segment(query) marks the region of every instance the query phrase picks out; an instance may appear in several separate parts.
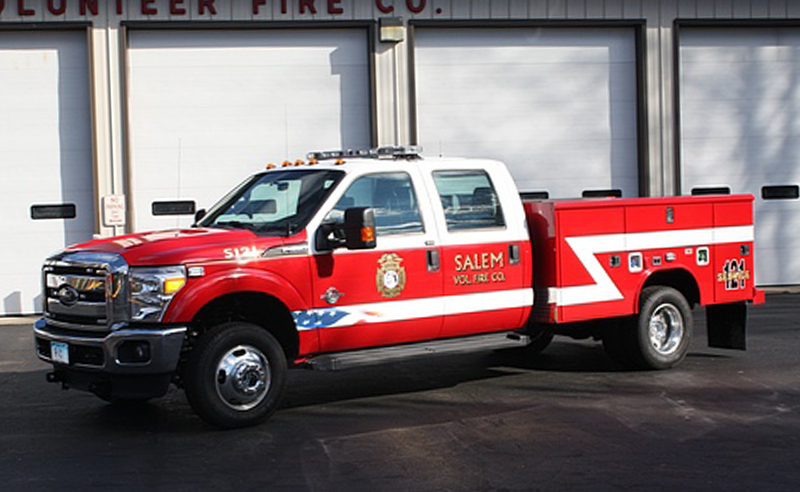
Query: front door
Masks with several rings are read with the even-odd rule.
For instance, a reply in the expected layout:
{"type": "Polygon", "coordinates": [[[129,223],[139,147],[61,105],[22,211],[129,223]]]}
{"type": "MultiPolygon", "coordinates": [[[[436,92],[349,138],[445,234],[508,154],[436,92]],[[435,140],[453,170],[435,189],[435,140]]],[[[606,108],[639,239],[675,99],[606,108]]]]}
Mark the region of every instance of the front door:
{"type": "Polygon", "coordinates": [[[327,254],[319,254],[314,257],[314,302],[320,335],[321,351],[329,352],[426,340],[439,336],[441,325],[443,278],[438,264],[439,250],[432,218],[425,215],[430,207],[420,208],[418,199],[424,192],[417,184],[419,179],[406,171],[366,174],[352,182],[326,220],[341,218],[348,207],[373,207],[376,215],[377,248],[372,250],[350,251],[342,248],[327,254]]]}

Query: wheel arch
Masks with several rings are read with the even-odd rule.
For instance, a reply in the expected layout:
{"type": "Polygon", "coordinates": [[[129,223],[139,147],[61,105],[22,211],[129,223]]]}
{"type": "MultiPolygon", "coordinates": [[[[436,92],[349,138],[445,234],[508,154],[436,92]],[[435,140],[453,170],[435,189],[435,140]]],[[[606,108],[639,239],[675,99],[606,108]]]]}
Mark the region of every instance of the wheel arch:
{"type": "Polygon", "coordinates": [[[691,307],[702,302],[700,289],[697,280],[688,270],[677,268],[677,269],[663,270],[657,271],[648,276],[638,292],[634,308],[636,313],[639,313],[642,292],[647,288],[653,286],[663,286],[673,288],[682,294],[691,307]]]}
{"type": "Polygon", "coordinates": [[[229,293],[213,299],[202,307],[196,314],[191,323],[193,330],[192,336],[198,337],[210,329],[223,323],[234,321],[239,321],[251,323],[264,329],[271,333],[281,345],[288,361],[293,360],[299,355],[300,339],[292,313],[280,299],[262,292],[246,291],[229,293]]]}
{"type": "MultiPolygon", "coordinates": [[[[306,302],[293,285],[281,277],[267,272],[252,269],[242,268],[232,272],[224,272],[192,281],[181,291],[171,304],[163,322],[186,323],[191,324],[190,337],[196,338],[212,327],[228,321],[243,321],[255,324],[269,331],[283,347],[287,360],[294,360],[300,352],[300,335],[291,312],[307,309],[306,302]]],[[[313,349],[316,342],[306,336],[305,341],[313,349]]]]}

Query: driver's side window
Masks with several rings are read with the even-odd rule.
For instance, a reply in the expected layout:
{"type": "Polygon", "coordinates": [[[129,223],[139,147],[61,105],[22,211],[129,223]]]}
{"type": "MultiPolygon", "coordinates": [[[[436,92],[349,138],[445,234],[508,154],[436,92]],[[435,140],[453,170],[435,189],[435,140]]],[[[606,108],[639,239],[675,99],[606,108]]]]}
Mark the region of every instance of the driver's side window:
{"type": "Polygon", "coordinates": [[[372,207],[375,212],[376,230],[377,236],[384,236],[397,234],[420,233],[424,231],[416,195],[409,175],[402,172],[395,173],[379,173],[364,176],[353,182],[328,216],[328,220],[342,221],[345,209],[353,207],[372,207]]]}

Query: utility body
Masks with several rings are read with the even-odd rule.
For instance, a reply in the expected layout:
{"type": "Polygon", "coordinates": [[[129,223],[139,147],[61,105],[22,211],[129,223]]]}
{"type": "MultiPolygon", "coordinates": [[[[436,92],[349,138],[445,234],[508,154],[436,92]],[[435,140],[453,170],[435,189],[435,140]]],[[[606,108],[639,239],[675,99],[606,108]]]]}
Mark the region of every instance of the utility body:
{"type": "Polygon", "coordinates": [[[393,148],[369,151],[314,154],[307,163],[293,163],[252,176],[196,220],[194,228],[133,234],[75,245],[46,260],[43,270],[44,316],[34,327],[38,356],[54,366],[48,380],[92,392],[107,400],[141,400],[164,395],[171,382],[185,389],[193,409],[206,420],[221,427],[249,426],[264,420],[279,406],[289,366],[334,369],[430,354],[517,345],[532,353],[544,349],[555,334],[601,340],[610,356],[628,367],[666,369],[683,360],[692,336],[691,306],[707,305],[710,344],[717,347],[745,349],[745,303],[763,301],[763,293],[754,287],[752,195],[655,198],[523,201],[505,165],[492,160],[423,158],[407,149],[393,148]]]}

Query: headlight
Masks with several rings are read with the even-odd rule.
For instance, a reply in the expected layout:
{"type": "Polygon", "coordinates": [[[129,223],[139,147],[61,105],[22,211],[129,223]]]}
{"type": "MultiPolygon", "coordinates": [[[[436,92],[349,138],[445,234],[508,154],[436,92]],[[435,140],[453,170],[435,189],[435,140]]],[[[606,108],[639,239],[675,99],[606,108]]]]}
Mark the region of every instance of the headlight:
{"type": "Polygon", "coordinates": [[[170,266],[168,267],[151,267],[141,268],[131,267],[130,272],[131,298],[131,320],[136,321],[160,321],[169,303],[186,283],[186,272],[184,266],[170,266]]]}

